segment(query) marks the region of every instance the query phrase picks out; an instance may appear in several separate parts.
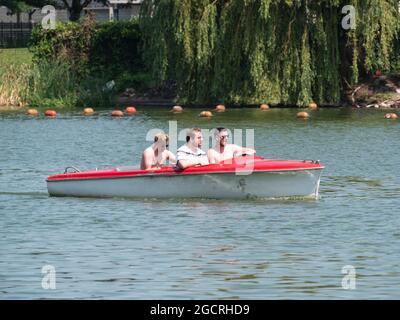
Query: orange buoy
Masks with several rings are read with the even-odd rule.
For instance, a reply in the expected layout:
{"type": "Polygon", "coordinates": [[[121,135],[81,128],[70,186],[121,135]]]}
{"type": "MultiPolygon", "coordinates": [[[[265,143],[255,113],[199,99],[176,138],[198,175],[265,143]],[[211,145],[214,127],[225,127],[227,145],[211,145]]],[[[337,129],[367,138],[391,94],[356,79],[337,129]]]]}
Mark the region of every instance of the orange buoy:
{"type": "Polygon", "coordinates": [[[386,115],[385,113],[385,118],[388,119],[396,119],[398,118],[397,114],[393,113],[387,113],[386,115]]]}
{"type": "Polygon", "coordinates": [[[94,113],[94,109],[89,107],[86,108],[85,107],[83,111],[84,115],[90,115],[94,113]]]}
{"type": "Polygon", "coordinates": [[[171,112],[175,113],[179,113],[183,112],[183,108],[180,106],[174,106],[171,110],[171,112]]]}
{"type": "Polygon", "coordinates": [[[298,112],[297,114],[297,118],[306,119],[310,118],[309,117],[309,114],[306,112],[298,112]]]}
{"type": "Polygon", "coordinates": [[[220,104],[221,105],[217,105],[215,109],[216,112],[225,112],[226,109],[225,106],[220,104]]]}
{"type": "Polygon", "coordinates": [[[201,117],[211,117],[213,116],[212,112],[208,111],[203,111],[198,115],[201,117]]]}
{"type": "Polygon", "coordinates": [[[318,108],[318,105],[314,102],[313,102],[309,104],[309,109],[314,110],[318,108]]]}
{"type": "Polygon", "coordinates": [[[46,110],[45,112],[45,116],[48,117],[55,117],[57,116],[57,112],[54,110],[46,110]]]}
{"type": "Polygon", "coordinates": [[[125,112],[129,114],[133,114],[137,112],[136,108],[133,106],[128,106],[127,108],[126,106],[125,112]]]}
{"type": "Polygon", "coordinates": [[[269,105],[264,103],[265,104],[261,104],[260,106],[260,110],[266,111],[264,110],[269,110],[270,106],[269,108],[269,105]]]}
{"type": "Polygon", "coordinates": [[[28,109],[26,113],[28,115],[33,116],[37,116],[38,114],[38,110],[36,109],[28,109]]]}
{"type": "Polygon", "coordinates": [[[125,114],[121,111],[119,110],[116,110],[112,111],[111,115],[114,117],[121,117],[125,114]]]}

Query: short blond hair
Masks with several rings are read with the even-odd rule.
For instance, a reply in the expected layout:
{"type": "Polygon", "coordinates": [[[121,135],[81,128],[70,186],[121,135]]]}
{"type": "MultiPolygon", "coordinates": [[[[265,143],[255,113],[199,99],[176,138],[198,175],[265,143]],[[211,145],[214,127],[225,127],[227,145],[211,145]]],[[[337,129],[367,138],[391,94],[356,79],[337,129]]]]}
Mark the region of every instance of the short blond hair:
{"type": "Polygon", "coordinates": [[[196,132],[200,132],[201,134],[201,129],[199,128],[192,128],[187,131],[186,140],[186,142],[189,142],[190,138],[194,138],[196,132]]]}
{"type": "Polygon", "coordinates": [[[159,133],[154,136],[154,142],[159,142],[157,141],[164,142],[168,145],[169,137],[167,134],[163,133],[159,133]]]}

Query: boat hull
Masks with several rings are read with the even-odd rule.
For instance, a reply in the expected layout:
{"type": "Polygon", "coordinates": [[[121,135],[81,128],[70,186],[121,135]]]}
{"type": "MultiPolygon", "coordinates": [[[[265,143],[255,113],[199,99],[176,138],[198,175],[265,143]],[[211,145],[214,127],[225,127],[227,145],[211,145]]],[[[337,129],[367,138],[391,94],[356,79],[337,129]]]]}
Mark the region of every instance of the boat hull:
{"type": "Polygon", "coordinates": [[[257,171],[247,175],[239,175],[232,172],[209,173],[185,175],[151,175],[127,176],[107,178],[85,179],[47,180],[48,193],[53,196],[98,197],[127,197],[150,198],[213,198],[222,199],[235,198],[239,199],[293,197],[308,197],[317,198],[322,168],[276,171],[257,171]]]}

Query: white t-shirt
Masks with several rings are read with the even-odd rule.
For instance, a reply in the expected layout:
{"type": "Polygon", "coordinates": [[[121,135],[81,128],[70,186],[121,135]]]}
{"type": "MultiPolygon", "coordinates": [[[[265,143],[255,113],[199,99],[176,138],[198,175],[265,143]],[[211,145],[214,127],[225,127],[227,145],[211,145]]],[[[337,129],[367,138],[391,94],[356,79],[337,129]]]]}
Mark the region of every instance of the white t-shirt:
{"type": "Polygon", "coordinates": [[[207,155],[204,151],[199,148],[197,148],[196,152],[192,151],[186,144],[182,146],[177,150],[177,161],[181,160],[200,161],[198,162],[208,163],[208,159],[207,155]]]}

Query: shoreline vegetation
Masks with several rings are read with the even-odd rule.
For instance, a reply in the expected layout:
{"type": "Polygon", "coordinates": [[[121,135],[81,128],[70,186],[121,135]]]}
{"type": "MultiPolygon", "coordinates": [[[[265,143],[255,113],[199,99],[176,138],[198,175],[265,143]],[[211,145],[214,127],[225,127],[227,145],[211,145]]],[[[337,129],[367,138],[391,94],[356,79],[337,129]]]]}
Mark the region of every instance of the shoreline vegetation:
{"type": "Polygon", "coordinates": [[[354,5],[359,22],[354,29],[343,29],[341,8],[345,1],[327,0],[324,10],[319,4],[307,1],[262,0],[254,1],[236,0],[220,1],[180,1],[168,0],[156,3],[144,0],[141,9],[140,18],[136,20],[96,23],[90,13],[78,22],[58,23],[55,29],[43,29],[39,24],[33,29],[29,48],[17,49],[0,49],[0,110],[23,110],[28,108],[68,110],[82,109],[88,107],[99,109],[122,108],[126,105],[203,107],[223,104],[229,107],[256,107],[267,103],[270,107],[301,108],[316,104],[320,107],[400,108],[400,13],[390,0],[379,0],[374,7],[358,2],[354,5]]]}

